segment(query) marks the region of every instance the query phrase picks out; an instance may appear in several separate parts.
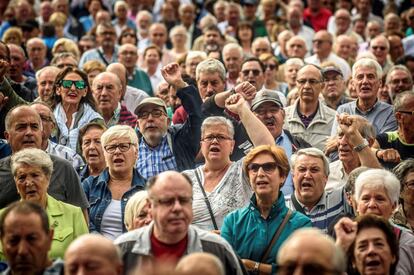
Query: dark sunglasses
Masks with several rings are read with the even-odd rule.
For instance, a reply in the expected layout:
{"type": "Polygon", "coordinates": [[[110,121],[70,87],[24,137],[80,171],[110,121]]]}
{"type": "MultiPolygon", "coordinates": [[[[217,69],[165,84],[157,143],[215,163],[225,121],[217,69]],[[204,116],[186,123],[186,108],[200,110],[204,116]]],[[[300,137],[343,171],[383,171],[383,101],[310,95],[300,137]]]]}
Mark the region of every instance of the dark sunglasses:
{"type": "Polygon", "coordinates": [[[273,64],[266,64],[268,65],[264,65],[265,71],[267,69],[274,70],[278,67],[277,66],[273,64]]]}
{"type": "Polygon", "coordinates": [[[61,86],[64,88],[71,88],[74,83],[76,85],[74,86],[78,89],[82,89],[86,88],[86,82],[83,80],[74,81],[72,80],[62,80],[61,82],[61,86]]]}
{"type": "Polygon", "coordinates": [[[256,173],[258,172],[261,167],[265,173],[270,173],[274,172],[277,167],[278,167],[276,163],[274,162],[268,162],[266,163],[261,164],[255,163],[250,163],[247,167],[248,171],[250,171],[256,173]]]}
{"type": "Polygon", "coordinates": [[[254,70],[244,70],[242,71],[243,75],[247,77],[250,73],[251,72],[252,72],[254,76],[259,76],[261,72],[261,71],[256,69],[254,70]]]}

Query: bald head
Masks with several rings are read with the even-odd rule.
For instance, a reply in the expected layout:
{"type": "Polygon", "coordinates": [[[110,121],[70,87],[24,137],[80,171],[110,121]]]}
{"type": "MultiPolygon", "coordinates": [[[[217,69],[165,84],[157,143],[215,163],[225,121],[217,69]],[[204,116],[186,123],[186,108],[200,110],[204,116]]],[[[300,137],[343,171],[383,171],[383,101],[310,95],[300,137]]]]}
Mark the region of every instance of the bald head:
{"type": "Polygon", "coordinates": [[[112,241],[98,234],[88,234],[80,237],[71,243],[66,251],[64,259],[65,261],[65,275],[70,270],[72,275],[81,270],[86,274],[96,274],[115,275],[122,274],[122,259],[117,247],[113,243],[112,241]]]}
{"type": "Polygon", "coordinates": [[[207,253],[193,253],[186,256],[181,259],[178,263],[176,267],[176,271],[185,274],[211,275],[225,275],[225,271],[223,265],[217,256],[207,253]]]}
{"type": "Polygon", "coordinates": [[[106,71],[112,73],[116,75],[120,82],[122,87],[123,92],[123,94],[126,89],[127,81],[127,73],[126,69],[124,65],[120,63],[112,63],[107,67],[106,71]]]}

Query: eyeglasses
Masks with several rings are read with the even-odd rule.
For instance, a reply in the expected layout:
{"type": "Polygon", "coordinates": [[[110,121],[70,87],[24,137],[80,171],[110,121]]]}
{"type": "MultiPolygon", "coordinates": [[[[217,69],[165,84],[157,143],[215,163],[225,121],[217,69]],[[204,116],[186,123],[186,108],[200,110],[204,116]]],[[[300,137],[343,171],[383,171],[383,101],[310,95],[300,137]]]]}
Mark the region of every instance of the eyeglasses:
{"type": "Polygon", "coordinates": [[[219,143],[224,141],[227,140],[232,140],[232,138],[220,135],[214,136],[216,135],[210,135],[212,136],[208,136],[201,139],[202,141],[207,142],[214,142],[212,141],[217,140],[219,143]]]}
{"type": "Polygon", "coordinates": [[[372,49],[375,50],[379,50],[383,51],[387,49],[385,46],[372,46],[372,49]]]}
{"type": "Polygon", "coordinates": [[[255,163],[250,163],[247,167],[248,171],[255,173],[257,173],[258,172],[260,168],[262,168],[264,172],[269,174],[275,171],[275,169],[279,166],[274,162],[268,162],[266,163],[261,164],[255,163]]]}
{"type": "Polygon", "coordinates": [[[112,154],[117,150],[115,149],[119,148],[120,152],[127,152],[130,148],[132,145],[136,145],[133,143],[118,143],[120,144],[116,144],[108,145],[104,146],[105,151],[110,154],[112,154]]]}
{"type": "Polygon", "coordinates": [[[321,81],[316,79],[297,79],[296,82],[301,86],[305,85],[307,81],[311,86],[312,86],[316,85],[320,83],[321,83],[321,81]]]}
{"type": "Polygon", "coordinates": [[[62,80],[61,82],[61,86],[64,88],[71,88],[74,83],[76,85],[74,86],[78,89],[82,89],[86,88],[86,82],[83,80],[74,81],[70,80],[62,80]]]}
{"type": "Polygon", "coordinates": [[[414,115],[414,111],[399,111],[397,112],[402,113],[410,115],[414,115]]]}
{"type": "Polygon", "coordinates": [[[311,41],[313,42],[311,43],[317,44],[321,44],[325,42],[331,42],[327,40],[322,40],[316,39],[311,41]]]}
{"type": "Polygon", "coordinates": [[[144,111],[139,113],[138,116],[139,118],[143,118],[144,119],[148,118],[150,114],[151,114],[153,118],[158,118],[162,116],[162,115],[166,115],[166,113],[160,110],[156,109],[155,109],[151,111],[144,111]]]}
{"type": "Polygon", "coordinates": [[[53,122],[52,118],[48,116],[42,115],[40,115],[41,120],[44,122],[53,122]]]}
{"type": "Polygon", "coordinates": [[[260,72],[262,71],[255,69],[251,70],[243,70],[242,72],[245,77],[247,77],[250,73],[251,72],[252,72],[254,76],[258,76],[262,73],[260,72]]]}
{"type": "Polygon", "coordinates": [[[294,274],[296,270],[300,268],[302,272],[301,274],[305,275],[324,274],[334,274],[341,273],[334,269],[329,269],[325,267],[320,264],[314,263],[310,263],[300,264],[294,263],[290,263],[286,265],[277,265],[277,274],[280,275],[290,275],[294,274]]]}
{"type": "Polygon", "coordinates": [[[74,64],[62,63],[58,64],[55,66],[60,69],[67,68],[67,67],[74,68],[75,66],[74,64]]]}
{"type": "Polygon", "coordinates": [[[273,70],[274,70],[278,67],[274,64],[266,64],[265,66],[264,64],[265,71],[266,69],[273,70]]]}
{"type": "Polygon", "coordinates": [[[192,203],[193,198],[191,197],[183,197],[179,196],[181,197],[163,198],[158,198],[160,199],[154,198],[150,198],[158,204],[162,206],[170,208],[171,207],[175,205],[176,201],[182,206],[186,206],[192,203]]]}

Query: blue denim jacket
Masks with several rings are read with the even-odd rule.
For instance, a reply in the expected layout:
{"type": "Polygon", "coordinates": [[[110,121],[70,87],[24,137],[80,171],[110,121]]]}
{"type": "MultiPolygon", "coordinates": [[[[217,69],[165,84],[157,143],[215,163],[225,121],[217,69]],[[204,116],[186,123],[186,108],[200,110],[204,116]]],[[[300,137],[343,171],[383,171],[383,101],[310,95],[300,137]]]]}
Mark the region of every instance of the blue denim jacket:
{"type": "MultiPolygon", "coordinates": [[[[108,185],[110,178],[109,172],[107,168],[98,176],[89,176],[86,180],[82,182],[83,188],[90,204],[90,206],[88,210],[89,214],[89,228],[90,232],[101,232],[101,224],[104,212],[110,203],[112,198],[108,185]]],[[[125,207],[129,199],[132,195],[138,191],[143,190],[145,186],[145,181],[135,168],[134,168],[131,187],[128,191],[124,193],[121,200],[123,232],[127,231],[124,225],[124,217],[125,207]]]]}

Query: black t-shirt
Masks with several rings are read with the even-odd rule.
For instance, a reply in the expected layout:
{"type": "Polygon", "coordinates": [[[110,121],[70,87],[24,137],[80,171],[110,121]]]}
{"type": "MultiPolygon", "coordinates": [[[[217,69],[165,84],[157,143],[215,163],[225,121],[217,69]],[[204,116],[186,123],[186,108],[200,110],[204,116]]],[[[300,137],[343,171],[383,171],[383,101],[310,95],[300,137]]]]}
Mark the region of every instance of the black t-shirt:
{"type": "MultiPolygon", "coordinates": [[[[377,137],[376,138],[379,144],[381,149],[394,149],[398,151],[402,160],[403,160],[414,157],[414,144],[407,144],[402,142],[399,137],[398,131],[394,131],[392,132],[387,132],[377,135],[377,137]]],[[[398,163],[381,163],[387,168],[391,168],[395,167],[398,163]]]]}

